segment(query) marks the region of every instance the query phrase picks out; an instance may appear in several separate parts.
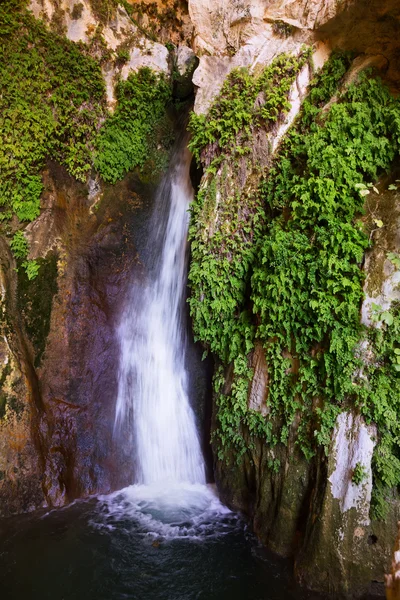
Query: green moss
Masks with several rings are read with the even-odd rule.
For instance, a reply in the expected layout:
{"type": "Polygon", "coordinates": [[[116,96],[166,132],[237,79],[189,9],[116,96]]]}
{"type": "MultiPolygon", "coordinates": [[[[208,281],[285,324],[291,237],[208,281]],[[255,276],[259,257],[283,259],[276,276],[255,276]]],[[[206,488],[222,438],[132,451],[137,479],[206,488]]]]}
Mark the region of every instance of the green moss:
{"type": "Polygon", "coordinates": [[[74,5],[71,12],[71,17],[73,20],[77,20],[81,18],[83,11],[84,5],[80,2],[75,4],[74,5]]]}
{"type": "Polygon", "coordinates": [[[90,0],[90,4],[94,15],[99,22],[103,24],[107,24],[113,17],[115,15],[119,0],[90,0]]]}
{"type": "Polygon", "coordinates": [[[56,255],[52,254],[44,259],[37,259],[40,269],[37,276],[34,280],[30,280],[26,272],[22,270],[18,270],[18,307],[24,319],[26,329],[33,346],[35,353],[35,366],[39,366],[45,348],[47,336],[49,332],[53,297],[58,292],[57,283],[57,259],[56,255]]]}

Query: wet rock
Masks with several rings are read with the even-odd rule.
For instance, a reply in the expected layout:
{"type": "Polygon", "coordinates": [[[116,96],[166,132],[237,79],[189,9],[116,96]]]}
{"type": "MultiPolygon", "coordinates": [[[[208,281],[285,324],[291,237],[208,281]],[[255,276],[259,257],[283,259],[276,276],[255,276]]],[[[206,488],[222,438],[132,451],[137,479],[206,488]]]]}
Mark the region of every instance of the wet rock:
{"type": "Polygon", "coordinates": [[[194,53],[188,46],[181,45],[177,48],[174,60],[175,61],[174,78],[174,97],[180,99],[184,99],[188,97],[192,94],[194,89],[192,80],[194,71],[199,63],[198,59],[194,53]]]}
{"type": "Polygon", "coordinates": [[[320,481],[320,491],[312,495],[310,507],[310,515],[317,515],[317,520],[308,519],[303,546],[296,560],[296,571],[300,580],[309,587],[330,593],[349,594],[356,589],[360,595],[367,591],[371,579],[382,580],[386,557],[380,545],[382,541],[376,534],[376,530],[369,517],[372,486],[372,471],[371,466],[373,450],[376,443],[376,426],[366,425],[362,417],[351,412],[343,412],[338,416],[333,436],[332,446],[328,454],[326,486],[320,481]],[[374,536],[378,539],[375,543],[370,543],[374,536]]]}
{"type": "MultiPolygon", "coordinates": [[[[387,600],[400,600],[400,533],[396,540],[391,568],[391,573],[385,577],[386,589],[386,596],[387,600]]],[[[400,528],[400,521],[398,525],[400,528]]]]}

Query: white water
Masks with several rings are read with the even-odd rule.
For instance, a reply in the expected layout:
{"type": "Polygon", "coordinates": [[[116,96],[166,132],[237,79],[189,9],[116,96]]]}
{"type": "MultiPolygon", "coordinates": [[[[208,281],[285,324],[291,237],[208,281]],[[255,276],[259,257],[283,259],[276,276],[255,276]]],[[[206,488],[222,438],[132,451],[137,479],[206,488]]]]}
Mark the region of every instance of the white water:
{"type": "Polygon", "coordinates": [[[189,175],[190,157],[186,152],[183,157],[174,160],[174,166],[161,184],[157,197],[149,235],[154,246],[155,262],[154,271],[144,289],[134,288],[118,329],[121,351],[121,356],[115,424],[116,433],[124,425],[130,428],[134,454],[136,459],[136,484],[151,486],[145,494],[159,496],[167,490],[176,490],[180,485],[205,484],[205,469],[194,416],[188,397],[188,376],[185,366],[185,351],[186,345],[182,319],[187,267],[187,249],[188,209],[193,193],[189,175]],[[157,247],[161,249],[157,258],[157,247]]]}

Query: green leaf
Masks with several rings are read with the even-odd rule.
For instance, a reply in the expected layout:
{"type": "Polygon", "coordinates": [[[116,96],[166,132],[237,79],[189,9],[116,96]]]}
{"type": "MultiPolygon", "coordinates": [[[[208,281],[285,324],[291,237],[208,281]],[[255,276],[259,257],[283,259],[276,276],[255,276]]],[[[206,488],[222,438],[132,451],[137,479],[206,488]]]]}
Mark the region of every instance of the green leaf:
{"type": "Polygon", "coordinates": [[[393,323],[393,315],[388,311],[386,311],[381,314],[381,320],[389,326],[391,326],[393,323]]]}

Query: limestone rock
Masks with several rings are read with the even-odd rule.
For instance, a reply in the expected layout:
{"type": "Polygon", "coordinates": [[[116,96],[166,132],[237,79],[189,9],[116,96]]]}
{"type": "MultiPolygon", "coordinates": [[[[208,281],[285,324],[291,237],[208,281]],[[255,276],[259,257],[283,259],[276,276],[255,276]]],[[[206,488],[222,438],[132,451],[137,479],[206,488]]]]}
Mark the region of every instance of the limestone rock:
{"type": "Polygon", "coordinates": [[[262,347],[261,343],[257,342],[251,360],[251,366],[254,371],[254,375],[249,388],[248,405],[249,409],[258,411],[263,415],[268,414],[268,409],[266,403],[268,392],[268,369],[263,348],[262,347]]]}
{"type": "MultiPolygon", "coordinates": [[[[316,39],[309,21],[314,13],[310,12],[305,25],[292,18],[298,14],[304,16],[304,2],[282,2],[270,3],[265,0],[254,2],[230,2],[223,0],[211,3],[207,0],[189,0],[189,13],[194,25],[194,48],[200,59],[199,67],[195,71],[193,81],[197,88],[195,111],[199,113],[205,113],[213,99],[218,93],[224,80],[231,70],[242,67],[255,71],[270,63],[275,57],[283,52],[297,54],[304,43],[312,44],[316,39]],[[275,22],[283,21],[283,16],[290,27],[290,35],[281,35],[274,25],[275,22]]],[[[316,13],[316,6],[320,4],[315,1],[314,6],[316,13]]]]}
{"type": "MultiPolygon", "coordinates": [[[[365,297],[362,306],[362,322],[366,325],[375,324],[371,321],[372,311],[372,304],[379,306],[383,310],[388,310],[393,301],[400,300],[399,284],[400,280],[400,271],[388,258],[389,253],[397,253],[400,246],[400,193],[395,190],[388,190],[388,184],[386,179],[380,186],[380,195],[371,193],[366,204],[371,222],[372,236],[374,243],[372,248],[367,253],[364,267],[366,278],[364,287],[365,297]],[[376,222],[383,223],[381,227],[376,226],[376,222]]],[[[380,326],[379,322],[375,325],[380,326]]]]}
{"type": "Polygon", "coordinates": [[[197,66],[199,61],[194,52],[187,46],[181,45],[177,48],[175,56],[174,85],[174,96],[183,99],[189,96],[193,91],[193,80],[192,82],[193,73],[197,66]]]}
{"type": "MultiPolygon", "coordinates": [[[[376,443],[376,428],[372,425],[367,426],[360,415],[350,412],[343,412],[338,416],[333,436],[332,446],[329,455],[327,468],[328,486],[320,488],[319,494],[315,489],[311,499],[310,513],[318,516],[317,520],[308,522],[304,545],[296,561],[296,572],[302,583],[313,589],[329,593],[334,590],[346,596],[356,589],[359,594],[365,592],[371,579],[381,581],[387,559],[389,540],[394,533],[389,524],[371,523],[369,517],[372,483],[372,474],[371,465],[373,450],[376,443]],[[356,481],[354,475],[357,465],[362,465],[363,475],[361,481],[356,481]]],[[[390,521],[396,517],[396,513],[391,512],[390,521]]]]}
{"type": "Polygon", "coordinates": [[[122,78],[126,79],[130,73],[138,70],[142,67],[147,67],[152,69],[153,71],[165,73],[165,74],[169,73],[168,56],[168,51],[166,47],[160,44],[146,40],[145,40],[140,48],[135,47],[130,50],[130,58],[126,65],[122,68],[121,73],[122,78]]]}

